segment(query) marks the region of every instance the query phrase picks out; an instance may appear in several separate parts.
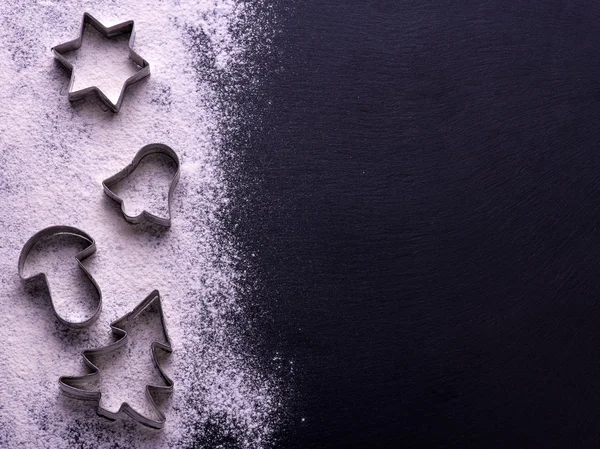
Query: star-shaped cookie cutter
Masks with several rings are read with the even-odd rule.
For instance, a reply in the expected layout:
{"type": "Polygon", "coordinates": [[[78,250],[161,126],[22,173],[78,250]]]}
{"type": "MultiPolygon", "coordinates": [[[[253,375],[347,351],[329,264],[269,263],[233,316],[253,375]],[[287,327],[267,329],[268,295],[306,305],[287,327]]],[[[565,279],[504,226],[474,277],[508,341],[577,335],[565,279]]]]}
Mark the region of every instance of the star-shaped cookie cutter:
{"type": "Polygon", "coordinates": [[[154,429],[162,429],[166,421],[166,417],[157,406],[152,396],[151,392],[169,392],[173,390],[174,383],[162,369],[158,360],[156,349],[159,348],[169,353],[173,351],[167,331],[158,290],[154,290],[131,312],[110,324],[113,334],[121,338],[109,346],[88,350],[82,352],[85,364],[91,369],[90,373],[83,376],[72,377],[68,376],[59,377],[59,384],[63,393],[70,397],[97,402],[97,414],[110,420],[114,421],[126,414],[141,424],[154,429]],[[159,419],[149,418],[139,413],[126,402],[123,402],[117,412],[112,412],[103,408],[100,403],[101,399],[101,392],[86,390],[81,387],[99,378],[100,370],[91,360],[94,356],[110,354],[120,349],[126,345],[129,339],[127,331],[122,328],[129,320],[133,320],[146,309],[152,306],[154,303],[160,315],[162,331],[167,344],[155,341],[151,345],[151,352],[154,364],[166,385],[146,385],[146,397],[159,419]]]}
{"type": "Polygon", "coordinates": [[[84,14],[79,36],[75,39],[53,47],[52,51],[56,59],[70,72],[71,76],[68,89],[68,97],[71,102],[81,99],[89,95],[96,94],[101,101],[113,112],[118,112],[121,106],[126,88],[130,85],[142,79],[150,74],[150,68],[149,63],[133,50],[133,46],[135,38],[134,21],[130,20],[125,22],[108,27],[103,25],[89,13],[85,12],[84,14]],[[74,68],[71,62],[66,59],[63,54],[80,48],[82,44],[85,28],[88,24],[92,26],[106,38],[111,38],[123,34],[131,33],[128,46],[129,52],[129,58],[140,67],[140,70],[126,80],[123,85],[116,104],[111,101],[97,86],[93,86],[82,89],[76,91],[72,91],[75,79],[74,68]]]}
{"type": "Polygon", "coordinates": [[[86,233],[74,227],[61,225],[44,228],[35,234],[26,242],[21,251],[18,262],[18,273],[22,280],[27,282],[39,279],[43,280],[49,293],[52,309],[55,315],[60,322],[69,327],[77,329],[89,326],[98,318],[102,307],[102,297],[100,288],[89,272],[82,263],[83,260],[96,252],[96,245],[94,239],[86,233]],[[68,235],[76,237],[82,240],[88,244],[86,248],[75,255],[78,265],[93,285],[98,295],[98,305],[91,317],[86,320],[80,322],[76,321],[70,321],[60,316],[55,307],[49,283],[46,274],[42,272],[29,276],[25,276],[24,271],[24,267],[29,254],[35,245],[42,240],[55,235],[68,235]]]}
{"type": "Polygon", "coordinates": [[[170,227],[171,223],[171,203],[174,190],[179,180],[180,174],[180,164],[179,159],[174,150],[165,144],[157,143],[153,143],[142,147],[135,156],[132,163],[116,174],[106,179],[102,183],[105,194],[116,202],[121,205],[121,211],[126,221],[133,224],[139,224],[145,219],[153,223],[166,227],[170,227]],[[168,194],[168,214],[167,218],[158,216],[150,212],[144,210],[139,214],[134,216],[126,214],[124,200],[110,189],[119,182],[124,179],[132,173],[143,159],[147,156],[156,153],[161,153],[171,158],[175,163],[177,167],[176,172],[172,178],[168,194]]]}

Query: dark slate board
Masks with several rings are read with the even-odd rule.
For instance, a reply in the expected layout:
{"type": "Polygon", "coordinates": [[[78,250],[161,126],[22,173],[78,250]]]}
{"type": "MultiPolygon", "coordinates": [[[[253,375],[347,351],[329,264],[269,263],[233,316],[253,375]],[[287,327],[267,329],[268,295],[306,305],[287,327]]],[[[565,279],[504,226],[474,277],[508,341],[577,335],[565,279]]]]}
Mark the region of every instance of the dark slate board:
{"type": "Polygon", "coordinates": [[[293,363],[290,421],[281,433],[280,448],[334,448],[597,447],[599,443],[600,306],[599,245],[600,156],[599,95],[600,3],[589,1],[360,1],[309,0],[275,5],[280,27],[260,98],[255,99],[256,124],[249,124],[237,145],[248,187],[240,190],[236,233],[255,254],[261,284],[253,293],[257,328],[263,333],[265,358],[277,352],[293,363]]]}

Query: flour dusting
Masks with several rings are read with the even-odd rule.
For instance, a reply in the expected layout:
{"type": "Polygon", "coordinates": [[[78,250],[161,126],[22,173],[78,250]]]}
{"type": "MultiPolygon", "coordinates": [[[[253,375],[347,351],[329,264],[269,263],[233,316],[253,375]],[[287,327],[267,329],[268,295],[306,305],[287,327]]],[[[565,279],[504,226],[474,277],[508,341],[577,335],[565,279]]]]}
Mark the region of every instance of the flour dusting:
{"type": "MultiPolygon", "coordinates": [[[[222,160],[232,157],[225,145],[227,134],[241,118],[239,108],[224,101],[223,91],[237,86],[215,81],[250,75],[256,63],[250,51],[252,41],[268,42],[269,28],[260,19],[259,6],[239,0],[155,1],[14,1],[0,3],[0,99],[4,105],[0,110],[0,221],[4,232],[0,244],[0,282],[3,288],[0,305],[5,316],[0,353],[0,369],[4,382],[0,404],[0,447],[115,448],[119,447],[254,448],[271,447],[282,411],[277,375],[256,362],[249,343],[237,327],[243,320],[237,247],[225,231],[221,219],[229,202],[228,180],[222,160]],[[153,290],[158,288],[174,353],[164,359],[166,370],[175,383],[174,392],[159,404],[168,419],[162,432],[149,431],[127,419],[111,423],[95,415],[95,405],[65,397],[59,393],[58,377],[85,374],[80,351],[112,343],[109,323],[128,313],[153,290]],[[55,320],[44,288],[24,287],[17,274],[17,258],[24,242],[43,227],[60,224],[76,226],[95,238],[98,252],[83,262],[102,290],[103,310],[97,322],[85,330],[69,330],[55,320]],[[135,19],[135,50],[150,63],[152,75],[127,89],[120,113],[111,115],[92,100],[69,104],[66,94],[70,76],[53,59],[49,48],[77,37],[84,11],[108,25],[135,19]],[[150,142],[166,143],[178,153],[181,163],[181,177],[172,202],[172,227],[165,231],[152,226],[126,224],[117,205],[104,196],[101,182],[129,164],[139,149],[150,142]],[[198,41],[208,58],[199,55],[198,41]]],[[[71,55],[78,88],[97,83],[113,98],[132,69],[126,55],[126,40],[118,39],[106,46],[105,39],[87,31],[83,47],[71,55]]],[[[132,207],[165,211],[165,182],[159,176],[155,183],[147,180],[128,188],[132,207]]],[[[61,313],[75,317],[86,316],[85,303],[60,299],[61,313]]],[[[105,398],[111,408],[120,400],[117,376],[105,376],[111,394],[105,398]]],[[[57,285],[57,291],[69,292],[69,279],[57,274],[67,285],[57,285]]]]}

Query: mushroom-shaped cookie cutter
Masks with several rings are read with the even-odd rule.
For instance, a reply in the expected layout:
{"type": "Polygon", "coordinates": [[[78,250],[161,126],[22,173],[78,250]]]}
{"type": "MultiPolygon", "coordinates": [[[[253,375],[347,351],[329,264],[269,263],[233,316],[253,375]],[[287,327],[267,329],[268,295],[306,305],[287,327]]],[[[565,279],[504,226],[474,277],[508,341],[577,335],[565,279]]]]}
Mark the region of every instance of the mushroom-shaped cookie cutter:
{"type": "Polygon", "coordinates": [[[96,245],[94,239],[86,233],[74,227],[60,225],[46,228],[38,232],[34,235],[26,242],[21,251],[18,262],[18,271],[19,275],[23,281],[32,281],[40,279],[44,281],[50,297],[53,312],[59,321],[65,325],[72,328],[82,328],[91,325],[98,317],[101,311],[102,303],[101,291],[98,285],[89,272],[81,262],[96,251],[96,245]],[[83,321],[70,321],[60,316],[55,307],[49,282],[45,273],[39,273],[29,276],[25,276],[24,271],[24,267],[29,254],[35,245],[42,240],[55,235],[68,235],[76,237],[88,243],[87,247],[74,256],[79,266],[94,287],[98,295],[98,306],[90,317],[83,321]]]}
{"type": "Polygon", "coordinates": [[[169,146],[159,143],[153,143],[145,146],[136,154],[131,164],[116,174],[104,180],[102,184],[106,195],[116,202],[121,205],[121,211],[126,221],[133,224],[139,224],[145,219],[161,226],[170,227],[171,223],[171,203],[174,190],[179,180],[180,174],[180,165],[178,156],[169,146]],[[168,217],[161,217],[145,210],[135,216],[127,214],[125,207],[124,200],[112,191],[111,188],[120,181],[124,179],[132,173],[143,159],[147,156],[156,153],[161,153],[171,158],[175,163],[177,168],[170,185],[168,196],[168,217]]]}

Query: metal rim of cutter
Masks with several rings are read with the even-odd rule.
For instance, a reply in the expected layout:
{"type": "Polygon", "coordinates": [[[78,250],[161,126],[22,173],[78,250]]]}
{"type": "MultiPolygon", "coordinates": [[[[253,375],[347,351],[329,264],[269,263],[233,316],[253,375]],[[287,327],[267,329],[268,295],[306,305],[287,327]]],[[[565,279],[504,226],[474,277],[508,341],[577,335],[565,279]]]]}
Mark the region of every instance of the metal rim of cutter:
{"type": "Polygon", "coordinates": [[[71,328],[78,329],[86,327],[96,321],[100,314],[102,307],[102,296],[100,288],[82,262],[86,258],[95,253],[96,249],[95,241],[91,236],[77,228],[69,226],[59,225],[45,228],[35,234],[26,242],[21,251],[18,263],[18,271],[20,278],[24,281],[33,281],[38,279],[42,279],[49,293],[51,305],[54,314],[61,323],[71,328]],[[50,286],[46,274],[42,272],[27,276],[24,275],[24,267],[27,259],[31,251],[36,244],[44,239],[56,235],[71,235],[80,238],[90,244],[74,256],[78,263],[79,267],[90,281],[94,287],[98,295],[98,305],[91,317],[83,321],[70,321],[60,316],[55,307],[50,286]]]}
{"type": "Polygon", "coordinates": [[[162,369],[155,350],[159,348],[169,353],[173,352],[166,326],[159,291],[154,290],[139,304],[131,312],[111,323],[110,326],[113,334],[121,338],[114,343],[105,347],[82,351],[85,364],[92,372],[82,376],[63,376],[59,378],[60,389],[65,395],[73,398],[97,402],[97,414],[113,422],[124,415],[128,415],[141,424],[153,429],[162,429],[166,421],[166,417],[156,404],[152,396],[152,392],[169,392],[173,390],[174,383],[162,369]],[[166,344],[154,341],[151,345],[151,352],[154,364],[166,385],[146,385],[146,397],[159,418],[155,420],[140,414],[126,402],[123,402],[117,412],[112,412],[101,407],[101,392],[85,390],[79,387],[94,381],[100,377],[100,369],[90,360],[95,356],[105,355],[118,350],[127,344],[129,337],[127,331],[120,327],[131,319],[135,318],[144,310],[152,305],[155,301],[160,315],[163,334],[166,340],[166,344]]]}
{"type": "Polygon", "coordinates": [[[133,224],[139,224],[145,219],[160,226],[171,227],[171,206],[173,193],[180,177],[180,164],[178,156],[172,148],[164,144],[158,143],[153,143],[142,147],[135,156],[132,163],[116,174],[106,179],[102,183],[105,194],[121,206],[121,211],[126,221],[133,224]],[[168,217],[160,217],[152,213],[145,210],[134,216],[126,213],[124,200],[113,192],[111,189],[114,185],[121,181],[131,174],[145,157],[155,153],[162,153],[169,157],[175,162],[177,167],[176,172],[173,177],[169,188],[167,209],[168,207],[168,217]]]}
{"type": "Polygon", "coordinates": [[[130,85],[151,74],[149,63],[133,50],[133,46],[135,38],[134,21],[130,20],[125,22],[108,27],[103,25],[89,13],[84,13],[79,35],[77,38],[62,44],[55,46],[51,49],[56,59],[70,72],[71,76],[68,89],[68,97],[71,102],[81,99],[89,95],[96,94],[101,101],[114,113],[118,112],[121,107],[125,90],[130,85]],[[111,101],[96,85],[75,91],[71,91],[75,80],[74,66],[61,54],[66,53],[80,48],[82,44],[85,28],[88,24],[92,26],[106,38],[110,38],[123,34],[130,33],[130,37],[128,45],[129,53],[129,58],[140,67],[140,70],[126,80],[123,85],[116,104],[111,101]]]}

